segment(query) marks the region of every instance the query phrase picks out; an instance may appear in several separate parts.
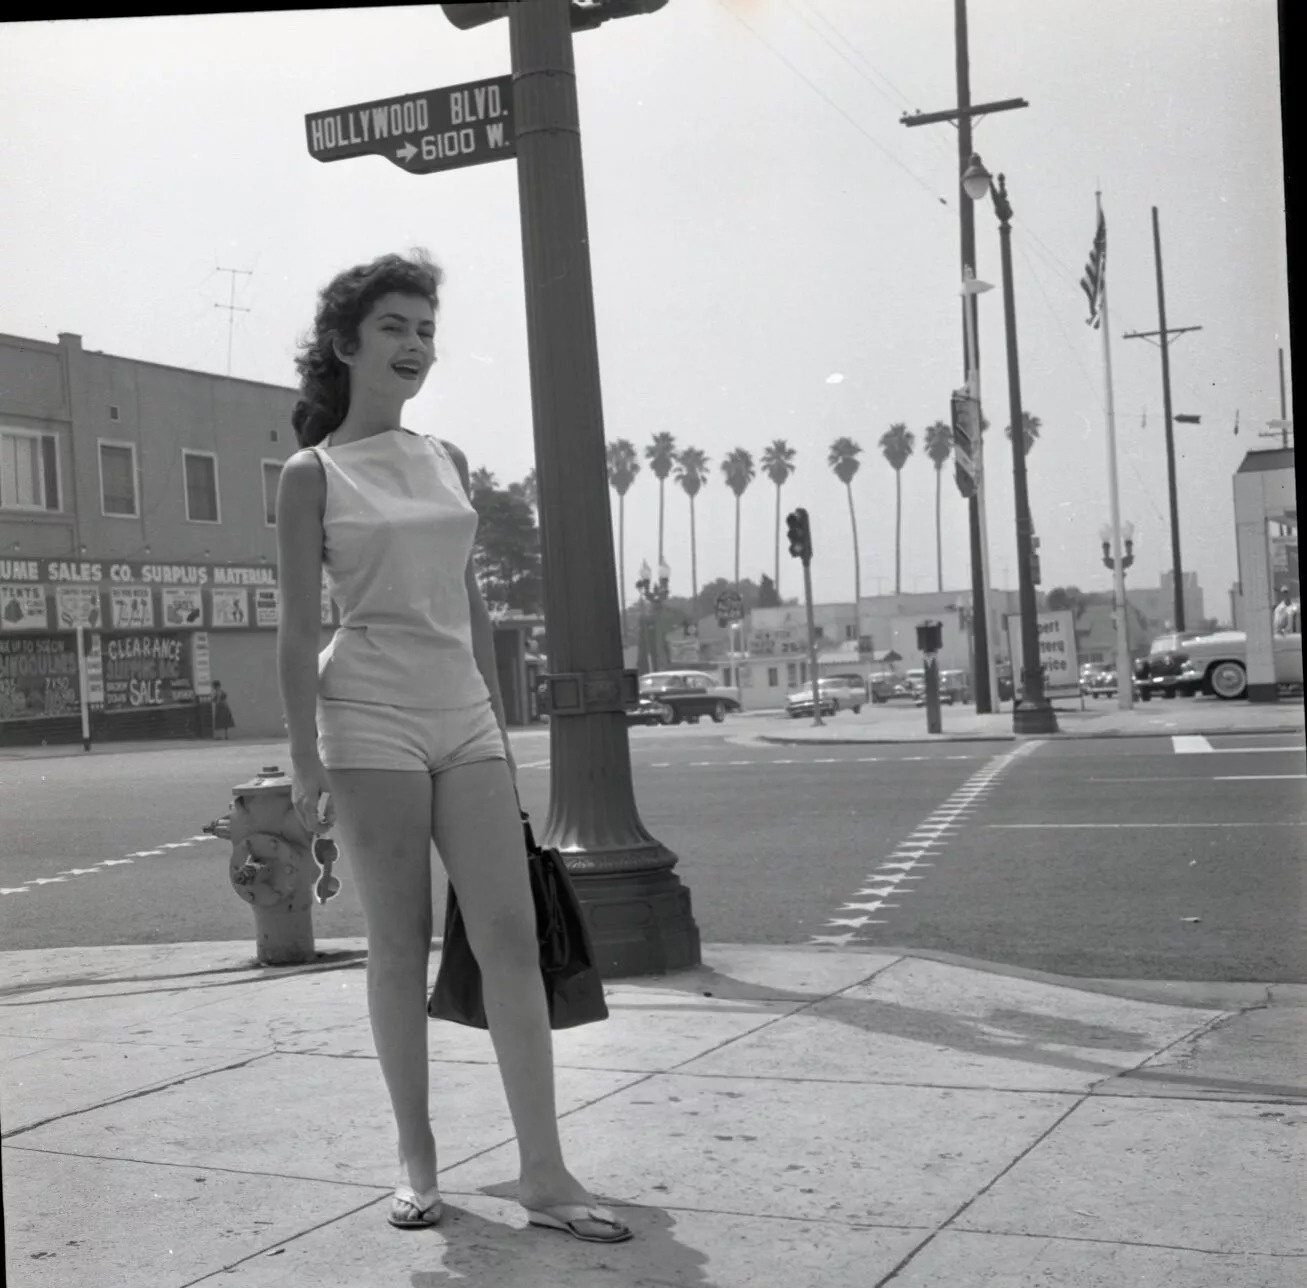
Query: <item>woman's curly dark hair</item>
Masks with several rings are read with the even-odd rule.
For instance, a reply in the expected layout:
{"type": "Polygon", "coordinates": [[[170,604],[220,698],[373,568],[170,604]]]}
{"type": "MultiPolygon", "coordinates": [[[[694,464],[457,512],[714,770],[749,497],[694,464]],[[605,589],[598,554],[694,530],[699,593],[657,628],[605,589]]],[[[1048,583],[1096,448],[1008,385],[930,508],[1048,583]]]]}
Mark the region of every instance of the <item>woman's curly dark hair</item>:
{"type": "Polygon", "coordinates": [[[290,417],[300,447],[315,446],[342,423],[349,406],[349,369],[334,353],[333,341],[348,352],[357,345],[359,326],[375,302],[386,294],[397,293],[427,299],[435,311],[438,307],[438,290],[444,278],[441,270],[424,250],[413,250],[407,258],[392,253],[339,273],[320,293],[312,333],[303,339],[294,362],[300,377],[301,395],[290,417]]]}

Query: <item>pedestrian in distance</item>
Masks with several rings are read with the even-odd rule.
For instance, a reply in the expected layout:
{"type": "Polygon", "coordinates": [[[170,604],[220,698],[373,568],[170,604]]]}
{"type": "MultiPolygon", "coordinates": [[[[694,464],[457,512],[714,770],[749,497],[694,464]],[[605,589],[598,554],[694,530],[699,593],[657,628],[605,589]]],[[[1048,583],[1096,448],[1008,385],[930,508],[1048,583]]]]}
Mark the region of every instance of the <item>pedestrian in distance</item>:
{"type": "Polygon", "coordinates": [[[215,738],[221,733],[223,740],[228,740],[229,732],[234,726],[234,720],[229,705],[227,693],[223,689],[219,681],[215,679],[212,683],[212,698],[213,729],[215,738]]]}
{"type": "Polygon", "coordinates": [[[1280,588],[1280,601],[1276,604],[1273,615],[1273,633],[1280,635],[1293,633],[1299,630],[1299,607],[1293,602],[1290,587],[1286,585],[1280,588]]]}
{"type": "Polygon", "coordinates": [[[276,660],[290,743],[293,806],[310,833],[339,828],[340,847],[358,888],[368,938],[367,991],[374,1040],[397,1126],[400,1175],[387,1218],[402,1229],[434,1225],[442,1213],[429,1102],[427,976],[433,928],[431,849],[433,840],[458,899],[481,978],[489,1028],[521,1158],[517,1197],[531,1222],[595,1242],[621,1242],[631,1232],[575,1178],[564,1163],[557,1119],[551,1034],[513,761],[498,687],[491,621],[476,581],[471,557],[477,523],[465,457],[452,443],[402,427],[401,416],[436,361],[434,338],[441,270],[422,252],[387,256],[338,274],[320,293],[314,324],[296,359],[303,394],[291,417],[300,448],[282,469],[276,508],[281,609],[276,660]],[[322,570],[340,611],[340,627],[319,654],[322,570]]]}

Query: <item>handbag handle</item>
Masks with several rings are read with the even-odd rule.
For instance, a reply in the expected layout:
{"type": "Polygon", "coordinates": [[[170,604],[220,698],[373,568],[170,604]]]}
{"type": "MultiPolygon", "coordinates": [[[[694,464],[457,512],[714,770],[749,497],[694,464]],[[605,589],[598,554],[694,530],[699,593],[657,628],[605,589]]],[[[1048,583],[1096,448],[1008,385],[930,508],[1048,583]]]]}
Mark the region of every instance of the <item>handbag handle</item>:
{"type": "Polygon", "coordinates": [[[527,812],[519,806],[520,817],[523,827],[528,856],[539,852],[539,848],[534,837],[532,826],[527,812]]]}

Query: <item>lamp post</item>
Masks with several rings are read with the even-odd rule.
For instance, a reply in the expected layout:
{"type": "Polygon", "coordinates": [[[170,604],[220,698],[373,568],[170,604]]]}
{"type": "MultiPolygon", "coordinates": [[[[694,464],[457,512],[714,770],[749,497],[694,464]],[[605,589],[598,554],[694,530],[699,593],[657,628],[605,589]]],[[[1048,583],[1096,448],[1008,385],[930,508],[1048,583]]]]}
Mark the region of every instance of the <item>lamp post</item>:
{"type": "MultiPolygon", "coordinates": [[[[1098,532],[1102,548],[1102,560],[1105,567],[1119,577],[1122,586],[1121,609],[1122,624],[1118,633],[1124,647],[1124,661],[1130,661],[1128,613],[1128,603],[1124,594],[1124,575],[1134,562],[1133,548],[1134,526],[1132,522],[1126,522],[1122,527],[1121,534],[1124,545],[1124,552],[1120,559],[1119,565],[1113,553],[1114,528],[1109,524],[1104,524],[1098,532]]],[[[1118,693],[1121,689],[1120,670],[1123,658],[1118,654],[1118,693]]]]}
{"type": "Polygon", "coordinates": [[[646,624],[642,631],[648,641],[646,649],[651,659],[651,669],[657,670],[659,664],[657,643],[661,609],[669,594],[670,567],[663,558],[659,563],[657,582],[653,582],[648,560],[642,561],[639,578],[635,581],[635,586],[641,597],[641,602],[653,607],[653,628],[651,640],[647,625],[648,619],[647,613],[642,613],[646,624]]]}
{"type": "Polygon", "coordinates": [[[1004,175],[1000,174],[996,186],[978,156],[974,154],[961,182],[967,197],[974,202],[990,193],[999,219],[1013,462],[1013,476],[1022,650],[1022,700],[1014,705],[1013,732],[1027,734],[1045,734],[1058,732],[1056,716],[1044,693],[1043,670],[1040,657],[1036,599],[1032,572],[1033,530],[1028,501],[1024,424],[1021,403],[1013,279],[1010,242],[1012,209],[1008,200],[1004,175]]]}

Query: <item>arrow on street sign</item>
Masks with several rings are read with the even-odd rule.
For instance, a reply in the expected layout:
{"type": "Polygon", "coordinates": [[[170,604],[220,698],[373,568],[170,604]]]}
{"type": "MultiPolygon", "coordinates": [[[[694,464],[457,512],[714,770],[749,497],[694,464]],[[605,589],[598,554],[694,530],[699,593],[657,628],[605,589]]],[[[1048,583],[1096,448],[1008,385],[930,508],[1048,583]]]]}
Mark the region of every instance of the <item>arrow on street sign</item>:
{"type": "Polygon", "coordinates": [[[380,155],[411,174],[426,174],[515,156],[516,141],[511,112],[512,99],[511,76],[498,77],[305,115],[306,139],[310,155],[322,163],[369,155],[380,155]]]}

